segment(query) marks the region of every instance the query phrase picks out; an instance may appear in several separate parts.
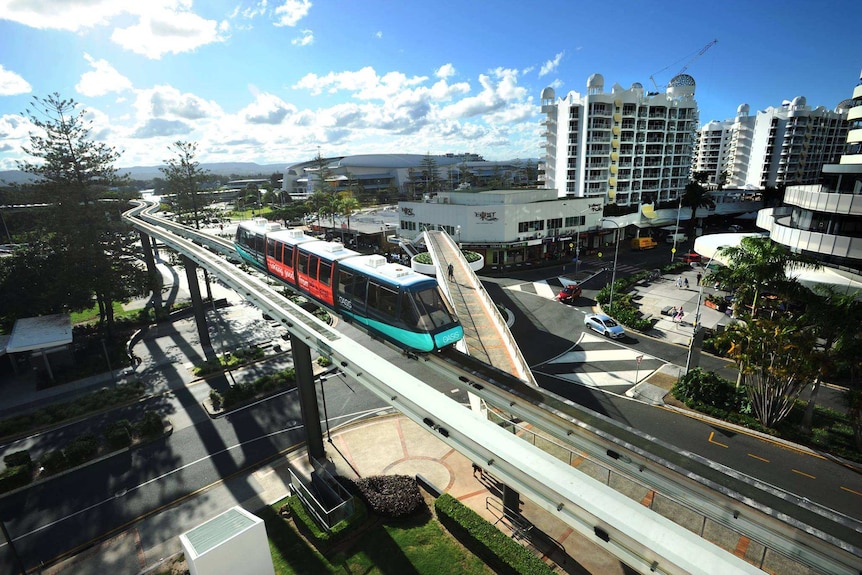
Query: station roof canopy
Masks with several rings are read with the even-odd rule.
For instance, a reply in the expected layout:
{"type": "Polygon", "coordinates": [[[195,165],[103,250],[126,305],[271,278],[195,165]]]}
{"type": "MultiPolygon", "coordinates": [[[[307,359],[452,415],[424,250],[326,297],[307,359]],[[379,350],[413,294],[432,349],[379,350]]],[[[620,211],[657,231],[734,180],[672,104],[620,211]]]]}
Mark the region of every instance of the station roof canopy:
{"type": "Polygon", "coordinates": [[[72,333],[70,314],[53,314],[16,320],[6,347],[6,352],[11,353],[31,351],[51,348],[72,343],[72,333]]]}

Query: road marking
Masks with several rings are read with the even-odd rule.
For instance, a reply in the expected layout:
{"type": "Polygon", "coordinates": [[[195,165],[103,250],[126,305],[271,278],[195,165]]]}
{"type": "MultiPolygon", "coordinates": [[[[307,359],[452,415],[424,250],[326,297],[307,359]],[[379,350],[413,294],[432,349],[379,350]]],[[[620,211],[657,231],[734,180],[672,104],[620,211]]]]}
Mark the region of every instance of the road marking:
{"type": "Polygon", "coordinates": [[[728,448],[728,445],[713,440],[715,432],[713,431],[712,433],[711,431],[708,440],[710,443],[718,445],[725,448],[728,448]]]}
{"type": "Polygon", "coordinates": [[[807,477],[811,479],[816,479],[816,477],[807,473],[795,469],[791,469],[794,473],[807,477]]]}
{"type": "Polygon", "coordinates": [[[756,455],[749,453],[748,452],[748,456],[761,461],[768,463],[770,463],[770,460],[766,459],[756,455]]]}
{"type": "Polygon", "coordinates": [[[862,496],[862,492],[857,491],[843,486],[841,486],[840,489],[847,491],[856,495],[862,496]]]}

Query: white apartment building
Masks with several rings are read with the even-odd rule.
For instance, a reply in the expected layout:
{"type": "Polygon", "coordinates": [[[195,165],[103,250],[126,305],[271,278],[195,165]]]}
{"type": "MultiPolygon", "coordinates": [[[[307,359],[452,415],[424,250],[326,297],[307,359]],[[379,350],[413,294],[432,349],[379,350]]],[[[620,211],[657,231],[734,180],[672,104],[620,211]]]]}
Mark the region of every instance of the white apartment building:
{"type": "Polygon", "coordinates": [[[708,176],[706,184],[712,185],[727,184],[722,181],[722,174],[727,168],[731,148],[734,120],[717,121],[713,120],[701,127],[697,135],[692,162],[692,174],[699,172],[706,172],[708,176]]]}
{"type": "Polygon", "coordinates": [[[609,93],[604,92],[604,79],[599,73],[588,78],[586,95],[573,91],[558,100],[552,87],[545,88],[540,99],[543,113],[545,160],[539,167],[540,177],[546,189],[557,189],[561,196],[592,198],[606,204],[633,205],[673,200],[682,193],[689,179],[693,140],[698,118],[694,78],[684,73],[673,78],[664,92],[647,92],[640,83],[634,83],[628,90],[615,83],[609,93]]]}
{"type": "Polygon", "coordinates": [[[789,186],[784,197],[785,207],[761,210],[758,214],[757,226],[769,230],[772,240],[787,246],[794,251],[813,256],[826,266],[820,270],[800,272],[803,283],[829,283],[848,290],[858,290],[862,295],[862,81],[854,87],[852,100],[846,100],[839,105],[847,124],[844,128],[846,147],[838,162],[823,165],[821,183],[789,186]]]}
{"type": "Polygon", "coordinates": [[[760,188],[794,184],[807,184],[819,181],[821,168],[827,163],[836,161],[843,149],[847,131],[846,122],[848,103],[842,102],[833,112],[823,107],[811,108],[800,95],[791,101],[787,100],[779,107],[770,107],[751,115],[748,104],[739,105],[735,119],[709,122],[700,129],[692,163],[692,170],[709,172],[708,184],[721,184],[721,174],[726,173],[725,186],[740,188],[747,186],[760,188]]]}

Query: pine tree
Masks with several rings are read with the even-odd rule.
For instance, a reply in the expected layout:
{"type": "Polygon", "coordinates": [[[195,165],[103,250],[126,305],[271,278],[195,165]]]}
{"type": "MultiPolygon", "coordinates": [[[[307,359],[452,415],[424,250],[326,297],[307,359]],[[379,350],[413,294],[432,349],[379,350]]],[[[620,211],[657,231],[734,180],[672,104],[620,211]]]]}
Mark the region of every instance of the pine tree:
{"type": "MultiPolygon", "coordinates": [[[[36,128],[30,135],[29,145],[23,147],[23,151],[38,160],[18,162],[18,168],[35,176],[36,181],[26,187],[49,205],[42,233],[46,249],[65,249],[64,265],[53,274],[42,275],[65,287],[59,291],[68,295],[59,304],[71,311],[86,309],[81,297],[84,292],[93,294],[99,307],[101,324],[110,336],[113,331],[113,303],[146,292],[146,273],[132,262],[132,247],[135,236],[130,227],[122,222],[121,213],[125,208],[125,204],[105,200],[110,188],[124,183],[125,179],[118,176],[114,165],[120,153],[106,144],[93,141],[90,136],[91,122],[86,119],[86,112],[74,100],[62,98],[55,93],[45,98],[35,98],[24,114],[36,128]]],[[[43,286],[31,286],[35,291],[43,286]]]]}

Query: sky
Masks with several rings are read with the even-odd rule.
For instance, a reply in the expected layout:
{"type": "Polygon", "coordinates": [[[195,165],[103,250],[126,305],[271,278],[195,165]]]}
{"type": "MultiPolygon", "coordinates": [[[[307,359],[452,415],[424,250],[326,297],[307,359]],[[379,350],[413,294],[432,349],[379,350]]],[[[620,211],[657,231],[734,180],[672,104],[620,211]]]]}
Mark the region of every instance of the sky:
{"type": "Polygon", "coordinates": [[[33,159],[22,151],[34,129],[24,113],[34,99],[55,93],[80,103],[92,125],[90,136],[120,151],[117,167],[162,165],[172,154],[168,147],[176,141],[197,142],[200,162],[238,161],[285,165],[314,158],[367,153],[477,153],[490,161],[541,157],[540,92],[551,85],[559,98],[572,91],[583,93],[590,74],[603,74],[607,92],[614,85],[662,86],[683,69],[695,79],[701,122],[733,118],[740,103],[749,103],[752,113],[803,95],[810,106],[830,109],[851,96],[862,70],[862,2],[855,0],[678,2],[670,0],[619,0],[610,3],[575,0],[518,1],[514,0],[128,0],[0,0],[0,170],[16,169],[16,161],[33,159]],[[719,41],[698,57],[698,52],[714,39],[719,41]]]}

